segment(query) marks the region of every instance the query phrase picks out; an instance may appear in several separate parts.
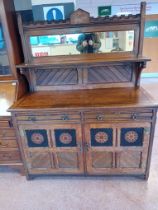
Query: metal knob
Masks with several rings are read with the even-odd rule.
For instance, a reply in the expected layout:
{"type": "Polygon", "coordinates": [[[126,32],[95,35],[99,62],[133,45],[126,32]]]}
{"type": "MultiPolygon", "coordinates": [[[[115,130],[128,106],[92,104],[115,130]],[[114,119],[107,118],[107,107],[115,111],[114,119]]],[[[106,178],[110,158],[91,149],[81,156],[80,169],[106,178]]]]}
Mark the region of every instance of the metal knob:
{"type": "Polygon", "coordinates": [[[81,144],[82,143],[78,143],[77,145],[80,151],[81,153],[83,148],[81,144]]]}
{"type": "Polygon", "coordinates": [[[137,118],[137,113],[136,115],[135,113],[131,115],[131,119],[136,120],[137,118]]]}
{"type": "Polygon", "coordinates": [[[99,122],[100,121],[104,120],[104,116],[102,115],[97,115],[96,118],[99,122]]]}
{"type": "Polygon", "coordinates": [[[88,153],[90,147],[89,143],[85,143],[85,148],[88,153]]]}
{"type": "Polygon", "coordinates": [[[36,117],[32,116],[28,117],[28,120],[33,121],[33,122],[36,121],[36,117]]]}
{"type": "Polygon", "coordinates": [[[145,128],[144,129],[145,134],[150,134],[150,127],[147,127],[145,128]]]}
{"type": "Polygon", "coordinates": [[[64,115],[60,118],[65,121],[68,120],[69,120],[69,116],[68,115],[64,115]]]}

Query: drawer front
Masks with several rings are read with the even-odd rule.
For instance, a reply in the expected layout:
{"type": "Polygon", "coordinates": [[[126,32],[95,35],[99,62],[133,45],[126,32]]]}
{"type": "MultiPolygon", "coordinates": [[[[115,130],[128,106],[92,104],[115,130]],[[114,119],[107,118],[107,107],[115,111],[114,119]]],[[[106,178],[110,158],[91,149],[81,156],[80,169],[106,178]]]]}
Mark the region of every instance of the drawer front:
{"type": "Polygon", "coordinates": [[[152,109],[142,109],[144,110],[140,110],[122,111],[123,110],[117,111],[110,111],[94,112],[85,112],[84,115],[84,121],[89,122],[95,121],[96,122],[112,120],[152,120],[153,116],[153,114],[152,109]]]}
{"type": "Polygon", "coordinates": [[[21,123],[25,121],[26,123],[26,121],[31,122],[39,122],[37,121],[43,122],[47,122],[52,121],[56,123],[57,122],[79,122],[81,119],[81,114],[79,113],[62,113],[58,114],[57,112],[57,114],[51,113],[43,113],[39,115],[40,114],[35,115],[37,114],[32,114],[26,113],[28,114],[18,115],[17,114],[16,118],[19,124],[20,123],[21,123]]]}
{"type": "Polygon", "coordinates": [[[9,162],[16,162],[14,161],[18,162],[21,162],[20,154],[19,151],[0,151],[0,163],[9,162]]]}
{"type": "Polygon", "coordinates": [[[17,148],[18,150],[18,145],[16,141],[17,140],[11,140],[1,139],[0,137],[0,149],[7,148],[17,148]]]}
{"type": "Polygon", "coordinates": [[[10,121],[8,120],[2,120],[4,121],[0,121],[0,128],[9,128],[10,126],[10,121]]]}
{"type": "Polygon", "coordinates": [[[4,129],[6,128],[2,129],[0,127],[0,139],[16,139],[16,134],[14,129],[12,128],[10,128],[6,129],[8,128],[4,129]]]}

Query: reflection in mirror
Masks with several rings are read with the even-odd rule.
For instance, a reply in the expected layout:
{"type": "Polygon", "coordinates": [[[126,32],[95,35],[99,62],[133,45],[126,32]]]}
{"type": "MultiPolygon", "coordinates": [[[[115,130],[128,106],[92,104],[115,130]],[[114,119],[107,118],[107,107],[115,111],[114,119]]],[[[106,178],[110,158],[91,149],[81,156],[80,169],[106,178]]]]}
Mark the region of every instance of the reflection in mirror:
{"type": "Polygon", "coordinates": [[[53,56],[62,55],[74,55],[86,53],[101,53],[122,52],[128,52],[133,51],[134,43],[134,31],[117,31],[115,32],[97,32],[93,33],[71,34],[58,35],[38,36],[32,36],[30,37],[30,41],[32,52],[33,57],[53,56]]]}
{"type": "Polygon", "coordinates": [[[3,31],[1,23],[0,24],[0,76],[4,75],[8,75],[10,74],[10,70],[8,56],[6,47],[6,43],[4,39],[3,31]]]}

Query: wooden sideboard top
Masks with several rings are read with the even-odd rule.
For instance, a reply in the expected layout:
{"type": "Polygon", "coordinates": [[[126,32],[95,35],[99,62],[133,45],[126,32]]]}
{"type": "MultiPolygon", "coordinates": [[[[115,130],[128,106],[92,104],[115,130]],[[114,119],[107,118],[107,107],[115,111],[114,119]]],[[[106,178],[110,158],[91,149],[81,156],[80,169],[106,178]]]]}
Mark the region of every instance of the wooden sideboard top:
{"type": "Polygon", "coordinates": [[[24,111],[53,110],[53,111],[57,110],[82,109],[100,108],[105,108],[136,107],[157,107],[158,105],[148,94],[144,89],[140,88],[141,89],[127,88],[112,88],[110,89],[102,89],[82,90],[60,91],[43,91],[30,93],[26,95],[18,101],[12,106],[10,107],[9,111],[24,111]]]}
{"type": "Polygon", "coordinates": [[[7,109],[14,103],[16,91],[16,87],[15,83],[9,82],[1,82],[0,85],[0,117],[3,116],[10,116],[10,112],[7,112],[7,109]]]}

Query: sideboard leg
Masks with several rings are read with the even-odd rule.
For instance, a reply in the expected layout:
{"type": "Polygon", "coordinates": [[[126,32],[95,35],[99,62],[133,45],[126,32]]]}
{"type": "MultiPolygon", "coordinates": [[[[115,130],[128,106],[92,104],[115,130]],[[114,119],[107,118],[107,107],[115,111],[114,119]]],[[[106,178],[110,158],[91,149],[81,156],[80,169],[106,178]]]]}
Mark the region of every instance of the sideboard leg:
{"type": "Polygon", "coordinates": [[[27,173],[26,178],[28,181],[33,180],[33,176],[28,174],[27,173]]]}

